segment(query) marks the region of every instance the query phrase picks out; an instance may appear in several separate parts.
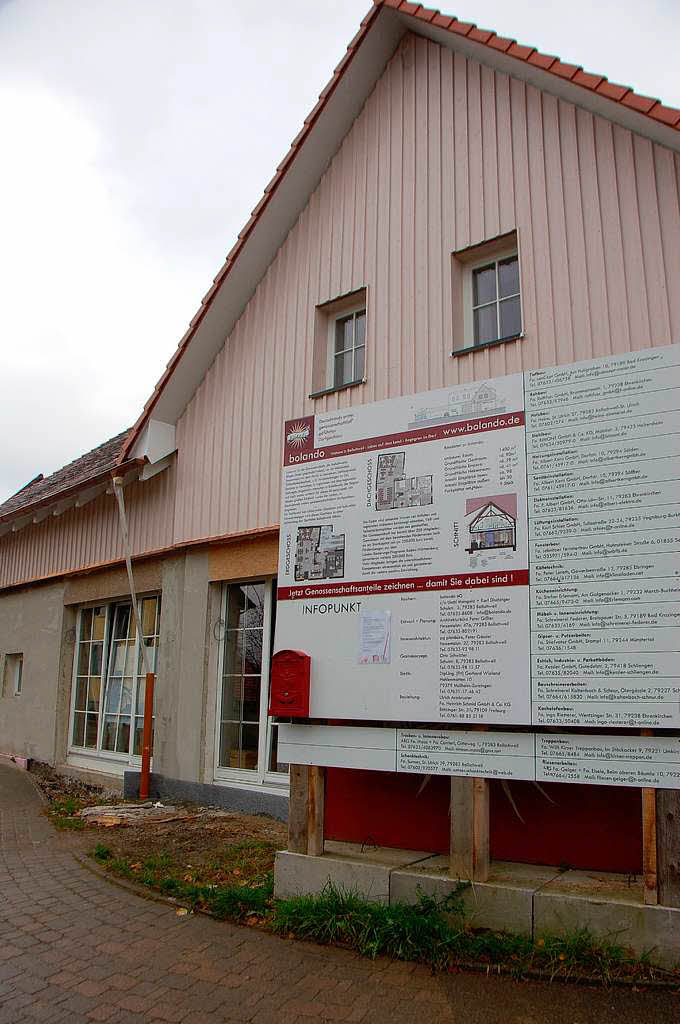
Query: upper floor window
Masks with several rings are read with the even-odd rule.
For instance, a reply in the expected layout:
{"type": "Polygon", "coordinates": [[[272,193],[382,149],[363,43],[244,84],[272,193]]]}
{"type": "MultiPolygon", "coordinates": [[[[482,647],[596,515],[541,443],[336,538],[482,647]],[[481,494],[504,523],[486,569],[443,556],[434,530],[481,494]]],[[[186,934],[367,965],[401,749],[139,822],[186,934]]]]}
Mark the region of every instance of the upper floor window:
{"type": "Polygon", "coordinates": [[[365,382],[366,359],[367,291],[363,288],[316,307],[315,317],[313,368],[313,385],[311,398],[365,382]]]}
{"type": "Polygon", "coordinates": [[[127,601],[80,609],[78,625],[78,641],[75,655],[70,740],[70,747],[129,756],[141,756],[146,668],[143,647],[147,649],[152,670],[156,670],[159,637],[160,597],[140,598],[139,607],[143,636],[139,638],[131,602],[127,601]]]}
{"type": "Polygon", "coordinates": [[[453,333],[452,355],[488,345],[520,338],[523,334],[520,263],[516,231],[499,238],[453,253],[452,264],[453,333]]]}
{"type": "Polygon", "coordinates": [[[474,345],[517,337],[521,331],[521,317],[518,257],[516,253],[472,269],[472,295],[473,341],[474,345]]]}

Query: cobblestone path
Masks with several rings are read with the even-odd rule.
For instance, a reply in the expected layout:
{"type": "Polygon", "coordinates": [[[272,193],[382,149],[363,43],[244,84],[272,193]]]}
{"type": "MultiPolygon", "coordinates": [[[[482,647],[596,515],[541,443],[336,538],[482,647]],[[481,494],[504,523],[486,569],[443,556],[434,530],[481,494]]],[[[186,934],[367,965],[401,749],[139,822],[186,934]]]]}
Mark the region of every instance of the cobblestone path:
{"type": "Polygon", "coordinates": [[[88,871],[74,857],[67,842],[50,827],[31,779],[14,766],[0,762],[0,1024],[32,1022],[83,1024],[100,1021],[116,1024],[251,1022],[258,1024],[323,1021],[364,1022],[368,1024],[437,1024],[444,1021],[465,1024],[615,1024],[641,1022],[677,1024],[680,1019],[680,996],[662,992],[608,991],[470,975],[435,975],[420,966],[361,959],[347,952],[290,941],[196,915],[179,917],[172,907],[146,900],[88,871]]]}

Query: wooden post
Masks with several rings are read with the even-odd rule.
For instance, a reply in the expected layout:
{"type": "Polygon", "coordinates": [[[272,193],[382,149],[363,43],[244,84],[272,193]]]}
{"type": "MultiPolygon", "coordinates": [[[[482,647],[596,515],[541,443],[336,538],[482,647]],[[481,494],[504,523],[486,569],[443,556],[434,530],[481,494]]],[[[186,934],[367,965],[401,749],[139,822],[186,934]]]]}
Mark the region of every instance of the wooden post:
{"type": "Polygon", "coordinates": [[[643,863],[644,903],[650,905],[654,905],[658,903],[657,882],[657,832],[656,809],[656,790],[652,788],[642,788],[642,819],[643,841],[643,863]]]}
{"type": "Polygon", "coordinates": [[[288,850],[291,852],[307,854],[307,808],[308,786],[308,767],[304,765],[296,765],[290,764],[290,786],[288,832],[288,850]]]}
{"type": "Polygon", "coordinates": [[[147,672],[145,679],[145,689],[141,767],[139,791],[139,800],[148,800],[150,787],[150,773],[152,752],[153,722],[153,704],[155,675],[151,672],[147,672]]]}
{"type": "Polygon", "coordinates": [[[680,790],[672,790],[658,789],[656,793],[657,864],[658,892],[658,900],[664,907],[680,908],[680,790]]]}
{"type": "Polygon", "coordinates": [[[451,777],[450,832],[450,849],[449,876],[465,880],[486,881],[489,875],[490,857],[489,828],[489,787],[488,780],[481,778],[471,778],[451,777]]]}
{"type": "Polygon", "coordinates": [[[324,851],[324,807],[325,785],[325,768],[318,766],[309,766],[308,773],[307,818],[307,854],[311,856],[321,856],[324,851]]]}

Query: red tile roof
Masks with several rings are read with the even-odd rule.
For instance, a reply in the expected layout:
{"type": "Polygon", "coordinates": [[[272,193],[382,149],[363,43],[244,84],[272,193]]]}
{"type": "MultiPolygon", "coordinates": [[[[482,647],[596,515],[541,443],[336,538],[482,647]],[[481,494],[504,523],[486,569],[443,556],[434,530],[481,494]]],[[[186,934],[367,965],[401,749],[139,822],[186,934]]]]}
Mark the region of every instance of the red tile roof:
{"type": "Polygon", "coordinates": [[[541,53],[536,48],[519,44],[514,40],[499,36],[495,32],[478,28],[475,24],[460,21],[455,17],[441,14],[438,10],[402,0],[373,0],[373,6],[361,22],[360,29],[349,44],[329,83],[320,93],[319,100],[305,120],[304,124],[265,190],[262,198],[256,206],[211,286],[145,406],[141,415],[131,431],[119,458],[122,462],[134,444],[165,386],[190,343],[219,288],[227,276],[298,152],[307,139],[319,116],[382,9],[389,8],[457,35],[466,37],[496,52],[500,51],[518,61],[535,67],[640,114],[680,132],[680,110],[662,105],[659,100],[638,95],[629,87],[609,82],[605,76],[586,72],[579,66],[561,62],[558,57],[541,53]]]}
{"type": "Polygon", "coordinates": [[[31,507],[51,503],[69,495],[115,468],[129,432],[126,430],[46,477],[39,475],[0,505],[0,521],[11,518],[31,507]]]}

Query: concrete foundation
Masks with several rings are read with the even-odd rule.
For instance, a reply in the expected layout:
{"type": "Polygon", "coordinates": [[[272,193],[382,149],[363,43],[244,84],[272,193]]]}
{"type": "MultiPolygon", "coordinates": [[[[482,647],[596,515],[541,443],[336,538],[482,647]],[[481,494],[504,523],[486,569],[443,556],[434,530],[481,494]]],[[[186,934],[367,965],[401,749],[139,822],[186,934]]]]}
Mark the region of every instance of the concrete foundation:
{"type": "MultiPolygon", "coordinates": [[[[263,792],[254,788],[241,788],[176,779],[160,774],[152,773],[150,784],[150,796],[164,801],[179,802],[187,801],[210,806],[216,806],[231,810],[257,814],[265,814],[282,821],[288,821],[288,794],[286,789],[280,794],[263,792]]],[[[124,773],[123,792],[126,798],[134,799],[138,796],[140,772],[131,770],[124,773]]]]}
{"type": "MultiPolygon", "coordinates": [[[[557,868],[493,861],[487,883],[473,882],[463,895],[470,926],[512,932],[536,938],[588,928],[594,935],[633,950],[638,955],[648,954],[652,962],[668,967],[680,964],[680,909],[644,905],[642,880],[622,875],[575,871],[559,872],[557,868]]],[[[275,867],[275,895],[281,899],[304,893],[319,893],[329,881],[340,888],[351,889],[367,899],[383,903],[415,903],[419,891],[429,895],[445,896],[456,888],[458,880],[448,876],[448,858],[414,851],[379,849],[364,850],[352,843],[326,842],[324,856],[314,857],[284,851],[277,853],[275,867]]]]}
{"type": "Polygon", "coordinates": [[[324,856],[316,857],[282,851],[277,853],[275,864],[275,895],[279,898],[286,898],[305,893],[320,893],[329,882],[340,888],[354,891],[367,900],[386,904],[390,902],[391,874],[398,869],[430,857],[429,853],[385,848],[363,848],[358,844],[326,841],[324,848],[324,856]]]}

